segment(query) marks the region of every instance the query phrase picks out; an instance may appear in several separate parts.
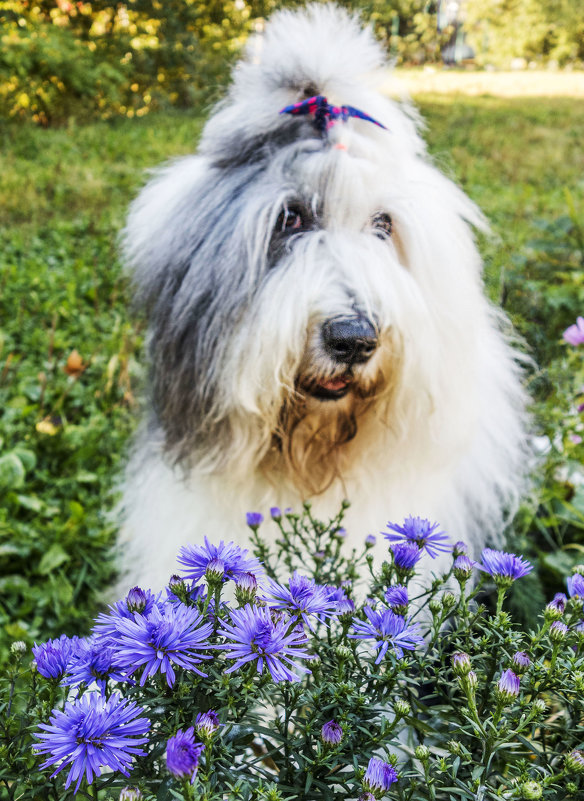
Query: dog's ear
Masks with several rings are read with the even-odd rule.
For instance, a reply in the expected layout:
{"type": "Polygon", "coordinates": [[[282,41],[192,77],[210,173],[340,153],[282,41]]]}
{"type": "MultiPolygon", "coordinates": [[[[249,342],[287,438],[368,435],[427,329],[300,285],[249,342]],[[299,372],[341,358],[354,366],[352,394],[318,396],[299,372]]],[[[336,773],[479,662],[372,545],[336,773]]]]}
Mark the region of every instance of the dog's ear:
{"type": "Polygon", "coordinates": [[[238,170],[238,181],[226,180],[223,172],[200,157],[190,157],[176,162],[160,171],[132,204],[123,236],[123,254],[135,291],[135,306],[147,315],[149,328],[148,343],[152,368],[151,383],[152,404],[159,422],[165,431],[167,444],[179,458],[210,438],[223,439],[223,413],[220,408],[219,378],[212,365],[222,364],[227,331],[234,327],[250,300],[247,245],[237,233],[235,221],[241,216],[246,184],[253,181],[253,168],[238,170]]]}

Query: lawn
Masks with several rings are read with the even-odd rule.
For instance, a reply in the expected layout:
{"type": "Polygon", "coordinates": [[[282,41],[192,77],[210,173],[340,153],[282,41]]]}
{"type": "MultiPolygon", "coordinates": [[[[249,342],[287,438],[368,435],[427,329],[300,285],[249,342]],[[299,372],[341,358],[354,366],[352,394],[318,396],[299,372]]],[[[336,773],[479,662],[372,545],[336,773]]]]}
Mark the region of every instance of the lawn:
{"type": "MultiPolygon", "coordinates": [[[[128,290],[118,262],[116,240],[127,205],[144,180],[145,170],[173,157],[193,151],[203,122],[199,115],[159,114],[148,117],[51,130],[6,124],[0,131],[3,146],[0,161],[0,599],[0,649],[13,639],[36,640],[63,631],[78,633],[88,622],[114,569],[109,553],[116,535],[111,510],[116,498],[116,480],[130,434],[138,416],[143,371],[142,326],[131,321],[128,290]]],[[[433,158],[483,209],[492,224],[493,237],[481,237],[489,293],[495,299],[514,297],[506,289],[509,280],[522,281],[517,272],[542,219],[550,224],[573,206],[581,212],[584,206],[584,152],[581,146],[584,105],[568,97],[527,98],[436,94],[419,94],[416,99],[427,122],[427,138],[433,158]]],[[[561,331],[558,325],[546,335],[557,340],[561,331]]],[[[522,310],[508,309],[518,320],[522,310]]]]}

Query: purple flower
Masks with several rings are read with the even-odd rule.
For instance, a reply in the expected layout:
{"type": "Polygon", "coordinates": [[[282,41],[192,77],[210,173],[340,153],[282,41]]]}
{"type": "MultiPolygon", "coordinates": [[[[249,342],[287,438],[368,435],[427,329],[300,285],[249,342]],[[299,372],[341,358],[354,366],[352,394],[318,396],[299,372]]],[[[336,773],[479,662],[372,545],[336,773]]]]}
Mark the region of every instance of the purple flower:
{"type": "Polygon", "coordinates": [[[167,741],[166,757],[167,769],[174,777],[180,780],[185,779],[189,779],[193,784],[198,767],[201,754],[205,747],[202,743],[197,743],[194,738],[194,727],[191,727],[185,731],[178,730],[176,734],[167,741]]]}
{"type": "Polygon", "coordinates": [[[257,581],[255,576],[251,573],[244,573],[237,581],[235,591],[236,598],[239,604],[244,605],[253,601],[257,593],[257,581]]]}
{"type": "Polygon", "coordinates": [[[554,643],[559,643],[563,641],[568,633],[568,628],[566,624],[559,620],[557,620],[552,623],[550,628],[549,633],[550,640],[554,643]]]}
{"type": "Polygon", "coordinates": [[[365,541],[365,545],[367,549],[374,547],[376,544],[377,539],[375,535],[371,534],[370,534],[366,536],[365,541]]]}
{"type": "Polygon", "coordinates": [[[218,559],[222,561],[224,566],[224,581],[231,579],[236,581],[245,573],[252,573],[257,577],[263,575],[263,569],[259,561],[254,557],[248,555],[248,551],[232,543],[225,544],[221,540],[218,546],[212,545],[205,536],[205,546],[186,545],[182,547],[179,553],[178,561],[185,569],[185,577],[197,581],[204,577],[209,563],[213,560],[218,559]]]}
{"type": "Polygon", "coordinates": [[[472,574],[472,570],[478,564],[464,554],[459,556],[454,560],[453,570],[455,577],[460,581],[467,581],[472,574]]]}
{"type": "Polygon", "coordinates": [[[563,333],[563,339],[568,343],[574,346],[584,344],[584,317],[579,316],[576,323],[566,329],[563,333]]]}
{"type": "Polygon", "coordinates": [[[388,528],[392,531],[383,533],[383,536],[391,542],[407,542],[414,543],[421,549],[425,549],[431,558],[435,558],[440,552],[449,552],[453,549],[444,531],[436,530],[440,527],[438,523],[431,524],[429,520],[411,516],[405,519],[402,526],[388,522],[388,528]]]}
{"type": "Polygon", "coordinates": [[[355,618],[353,624],[353,630],[357,633],[347,635],[355,639],[374,639],[376,648],[380,649],[375,665],[379,663],[385,655],[390,645],[399,659],[403,658],[404,650],[413,650],[423,641],[418,624],[410,624],[401,616],[388,609],[377,611],[365,606],[364,611],[368,622],[363,622],[355,618]]]}
{"type": "Polygon", "coordinates": [[[544,615],[547,620],[556,620],[562,617],[564,613],[567,600],[567,596],[563,593],[556,593],[552,601],[547,604],[545,608],[544,615]]]}
{"type": "Polygon", "coordinates": [[[87,692],[73,702],[66,702],[64,711],[54,709],[49,724],[38,724],[42,731],[34,736],[42,742],[33,746],[34,750],[49,756],[40,768],[58,765],[51,778],[65,768],[71,766],[65,785],[66,789],[76,780],[75,794],[79,788],[84,775],[89,785],[96,776],[100,776],[102,767],[129,776],[133,756],[146,753],[139,746],[147,742],[146,735],[150,727],[150,720],[140,716],[143,710],[134,702],[122,699],[118,692],[106,699],[98,693],[87,692]]]}
{"type": "Polygon", "coordinates": [[[131,588],[125,599],[126,605],[129,612],[137,612],[141,613],[145,610],[148,600],[148,596],[146,592],[136,585],[135,587],[131,588]]]}
{"type": "Polygon", "coordinates": [[[457,541],[454,545],[452,549],[452,553],[455,558],[462,555],[468,555],[468,551],[469,549],[467,544],[463,541],[457,541]]]}
{"type": "Polygon", "coordinates": [[[570,773],[580,774],[584,773],[584,754],[579,750],[574,750],[565,756],[565,766],[570,773]]]}
{"type": "Polygon", "coordinates": [[[371,757],[365,774],[363,778],[363,786],[365,790],[371,792],[375,795],[380,795],[390,789],[391,785],[397,781],[397,773],[392,765],[377,758],[371,757]]]}
{"type": "Polygon", "coordinates": [[[142,801],[143,796],[139,788],[126,786],[122,789],[119,796],[119,801],[142,801]]]}
{"type": "Polygon", "coordinates": [[[567,579],[567,586],[569,596],[584,599],[584,576],[578,573],[576,573],[567,579]]]}
{"type": "Polygon", "coordinates": [[[168,685],[172,687],[176,678],[172,665],[175,664],[204,676],[195,666],[201,661],[212,657],[197,652],[209,648],[207,638],[211,635],[213,628],[212,623],[203,623],[203,619],[196,609],[179,604],[166,604],[162,612],[156,605],[148,617],[136,614],[133,620],[123,619],[118,622],[118,645],[115,662],[130,675],[144,667],[139,685],[143,686],[149,677],[159,672],[165,673],[168,685]]]}
{"type": "Polygon", "coordinates": [[[508,669],[500,677],[496,690],[496,694],[501,701],[507,703],[515,699],[518,695],[520,691],[520,679],[512,670],[508,669]]]}
{"type": "Polygon", "coordinates": [[[115,649],[104,644],[99,637],[92,636],[88,638],[79,640],[77,649],[72,653],[66,675],[62,683],[66,686],[76,686],[82,683],[89,685],[95,682],[103,695],[105,694],[108,678],[117,681],[125,681],[127,677],[120,671],[114,663],[115,649]]]}
{"type": "Polygon", "coordinates": [[[394,586],[391,586],[386,590],[384,598],[389,607],[395,612],[401,615],[405,614],[407,610],[408,600],[408,593],[407,588],[403,585],[399,584],[394,586]]]}
{"type": "Polygon", "coordinates": [[[457,652],[452,656],[451,660],[454,673],[459,677],[468,675],[471,671],[472,666],[470,658],[468,654],[464,652],[457,652]]]}
{"type": "Polygon", "coordinates": [[[341,742],[343,735],[343,728],[337,723],[333,719],[324,724],[321,730],[321,736],[322,740],[325,745],[337,745],[341,742]]]}
{"type": "Polygon", "coordinates": [[[46,678],[50,678],[59,680],[63,677],[73,653],[77,650],[79,642],[79,637],[70,638],[65,635],[61,635],[58,639],[50,640],[39,645],[35,644],[32,649],[37,669],[40,674],[46,678]]]}
{"type": "Polygon", "coordinates": [[[337,614],[337,602],[331,598],[330,588],[316,584],[314,580],[301,575],[296,570],[288,582],[288,587],[279,584],[269,578],[269,593],[265,599],[273,609],[284,610],[294,615],[299,615],[312,631],[313,626],[309,616],[316,616],[319,620],[337,614]]]}
{"type": "Polygon", "coordinates": [[[219,719],[217,713],[210,709],[208,712],[198,713],[195,722],[195,727],[198,734],[202,739],[210,739],[219,727],[219,719]]]}
{"type": "MultiPolygon", "coordinates": [[[[109,606],[109,612],[99,614],[96,619],[92,634],[100,640],[104,647],[115,647],[117,639],[117,623],[122,619],[134,620],[135,610],[131,609],[138,599],[138,595],[133,591],[140,588],[133,588],[123,599],[109,606]]],[[[147,616],[155,605],[162,606],[160,599],[160,594],[154,594],[151,590],[140,591],[144,595],[143,606],[140,614],[147,616]]],[[[142,605],[142,596],[140,596],[140,605],[142,605]]]]}
{"type": "Polygon", "coordinates": [[[404,543],[398,543],[392,546],[392,551],[395,565],[402,570],[407,571],[412,570],[422,556],[422,550],[414,543],[402,542],[404,543]]]}
{"type": "Polygon", "coordinates": [[[514,554],[487,548],[482,551],[482,557],[483,564],[476,567],[491,575],[497,584],[498,583],[510,585],[513,581],[530,573],[533,567],[528,561],[519,557],[514,554]]]}
{"type": "Polygon", "coordinates": [[[258,512],[246,512],[246,522],[249,527],[255,530],[260,526],[264,519],[262,514],[258,512]]]}
{"type": "Polygon", "coordinates": [[[310,673],[310,671],[293,660],[300,658],[307,659],[311,656],[304,648],[308,641],[304,633],[291,625],[292,621],[284,619],[273,621],[269,608],[255,607],[248,604],[244,608],[231,611],[231,624],[223,623],[223,627],[217,633],[230,641],[218,647],[227,650],[226,656],[237,661],[224,672],[228,673],[233,672],[249,662],[255,661],[257,665],[257,672],[261,674],[266,665],[274,681],[299,681],[301,677],[295,672],[310,673]]]}
{"type": "Polygon", "coordinates": [[[279,507],[271,507],[270,510],[270,514],[273,520],[276,521],[280,521],[282,516],[282,513],[279,507]]]}
{"type": "Polygon", "coordinates": [[[516,674],[520,675],[526,672],[530,665],[531,661],[528,655],[525,652],[519,651],[513,655],[512,660],[512,665],[513,669],[516,674]]]}

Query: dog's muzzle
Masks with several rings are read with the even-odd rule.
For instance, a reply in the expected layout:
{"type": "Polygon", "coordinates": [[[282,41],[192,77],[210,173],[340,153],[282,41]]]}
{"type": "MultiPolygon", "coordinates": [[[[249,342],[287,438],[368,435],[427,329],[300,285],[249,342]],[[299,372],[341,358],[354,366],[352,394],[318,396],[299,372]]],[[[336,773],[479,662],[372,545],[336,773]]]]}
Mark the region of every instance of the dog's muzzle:
{"type": "Polygon", "coordinates": [[[362,364],[369,360],[376,348],[378,342],[376,330],[371,321],[360,315],[350,317],[336,318],[326,321],[322,327],[322,336],[325,350],[331,359],[338,363],[351,367],[356,364],[362,364]]]}

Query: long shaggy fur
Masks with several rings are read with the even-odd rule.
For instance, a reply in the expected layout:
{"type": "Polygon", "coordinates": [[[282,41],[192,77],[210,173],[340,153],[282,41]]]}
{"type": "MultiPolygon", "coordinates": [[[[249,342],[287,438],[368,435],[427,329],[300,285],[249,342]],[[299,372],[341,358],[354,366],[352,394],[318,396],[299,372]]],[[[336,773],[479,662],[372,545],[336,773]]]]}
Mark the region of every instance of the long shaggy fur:
{"type": "Polygon", "coordinates": [[[486,301],[472,228],[486,227],[480,213],[466,195],[430,163],[411,108],[390,101],[376,90],[384,56],[370,33],[355,18],[333,6],[314,5],[301,12],[279,12],[236,70],[228,95],[208,121],[197,153],[160,169],[131,207],[123,244],[139,303],[148,312],[152,412],[138,439],[128,470],[124,506],[124,587],[137,580],[151,586],[161,585],[172,571],[179,545],[208,537],[246,541],[245,511],[292,506],[312,498],[316,514],[333,515],[345,496],[352,501],[346,526],[354,543],[409,513],[438,520],[453,538],[479,544],[498,535],[520,489],[524,458],[524,400],[516,359],[500,330],[506,321],[486,301]],[[371,322],[378,342],[372,357],[362,363],[340,366],[323,345],[324,324],[356,315],[371,322]],[[308,118],[278,114],[280,109],[316,94],[363,110],[387,128],[357,119],[337,123],[322,137],[308,118]],[[322,400],[316,390],[348,376],[351,382],[343,398],[322,400]],[[380,212],[392,218],[391,237],[375,226],[380,212]],[[299,232],[287,230],[287,220],[303,222],[299,232]]]}

